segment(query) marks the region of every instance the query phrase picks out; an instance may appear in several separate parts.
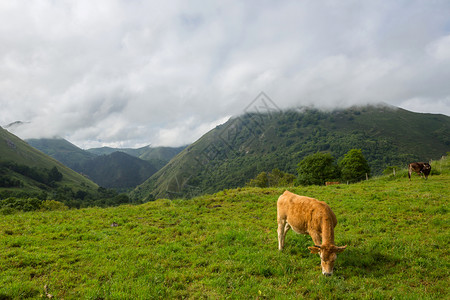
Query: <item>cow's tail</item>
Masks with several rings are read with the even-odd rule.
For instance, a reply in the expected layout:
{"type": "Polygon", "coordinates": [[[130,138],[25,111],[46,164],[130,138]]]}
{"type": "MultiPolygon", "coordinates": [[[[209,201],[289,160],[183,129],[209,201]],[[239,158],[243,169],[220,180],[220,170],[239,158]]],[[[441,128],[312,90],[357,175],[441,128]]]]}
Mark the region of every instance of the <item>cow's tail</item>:
{"type": "Polygon", "coordinates": [[[411,171],[411,165],[408,165],[408,177],[411,182],[411,173],[412,169],[411,171]]]}

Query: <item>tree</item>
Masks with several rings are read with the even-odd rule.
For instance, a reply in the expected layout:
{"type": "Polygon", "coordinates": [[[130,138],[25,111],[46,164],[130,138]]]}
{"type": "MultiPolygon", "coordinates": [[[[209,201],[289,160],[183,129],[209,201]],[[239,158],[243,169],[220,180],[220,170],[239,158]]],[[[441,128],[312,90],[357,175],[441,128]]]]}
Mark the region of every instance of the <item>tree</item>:
{"type": "Polygon", "coordinates": [[[342,179],[347,181],[354,182],[362,180],[367,176],[370,175],[370,168],[365,158],[362,153],[361,149],[351,149],[344,157],[340,162],[339,165],[341,169],[341,173],[342,179]]]}
{"type": "Polygon", "coordinates": [[[249,183],[248,182],[248,186],[259,187],[264,188],[269,186],[269,184],[268,177],[266,172],[261,172],[261,173],[257,175],[255,179],[251,179],[249,183]]]}
{"type": "Polygon", "coordinates": [[[63,174],[59,172],[56,166],[52,168],[48,173],[49,178],[49,182],[60,182],[62,180],[63,176],[63,174]]]}
{"type": "Polygon", "coordinates": [[[323,185],[327,181],[332,181],[339,178],[339,170],[335,162],[335,158],[329,153],[321,153],[319,152],[312,155],[306,156],[298,165],[298,174],[297,183],[304,185],[323,185]]]}

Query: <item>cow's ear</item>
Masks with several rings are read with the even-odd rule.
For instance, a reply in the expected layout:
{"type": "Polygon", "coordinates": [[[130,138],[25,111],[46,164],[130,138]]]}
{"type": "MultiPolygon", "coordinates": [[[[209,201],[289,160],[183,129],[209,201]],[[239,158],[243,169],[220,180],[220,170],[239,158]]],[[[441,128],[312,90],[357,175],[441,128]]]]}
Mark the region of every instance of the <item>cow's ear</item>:
{"type": "Polygon", "coordinates": [[[336,253],[340,253],[344,251],[346,249],[347,245],[340,247],[335,247],[335,251],[336,253]]]}
{"type": "Polygon", "coordinates": [[[308,248],[311,252],[312,254],[316,254],[320,252],[320,247],[315,245],[316,246],[308,247],[308,248]]]}

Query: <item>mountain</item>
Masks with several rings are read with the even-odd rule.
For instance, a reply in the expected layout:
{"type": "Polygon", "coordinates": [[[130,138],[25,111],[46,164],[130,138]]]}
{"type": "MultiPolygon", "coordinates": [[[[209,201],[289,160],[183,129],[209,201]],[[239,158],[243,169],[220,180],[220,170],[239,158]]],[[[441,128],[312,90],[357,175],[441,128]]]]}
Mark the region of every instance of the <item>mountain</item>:
{"type": "Polygon", "coordinates": [[[98,187],[95,183],[82,176],[54,159],[30,146],[24,141],[4,129],[0,127],[0,191],[7,194],[16,192],[33,193],[39,193],[43,192],[50,193],[68,193],[80,191],[94,193],[98,187]]]}
{"type": "Polygon", "coordinates": [[[86,150],[89,152],[97,155],[101,155],[110,154],[117,151],[123,152],[146,161],[150,162],[153,166],[159,170],[181,151],[186,148],[186,146],[178,147],[154,147],[147,146],[135,149],[131,148],[113,148],[109,147],[93,148],[86,150]]]}
{"type": "Polygon", "coordinates": [[[162,168],[164,166],[174,157],[187,147],[188,146],[183,146],[181,147],[161,147],[147,148],[147,150],[140,155],[139,158],[151,162],[158,170],[162,168]]]}
{"type": "Polygon", "coordinates": [[[26,140],[30,145],[52,157],[74,170],[85,175],[90,179],[99,185],[106,188],[115,188],[122,189],[133,188],[140,184],[156,172],[158,170],[151,163],[122,152],[114,151],[96,152],[99,153],[109,153],[107,154],[99,155],[89,151],[84,150],[61,138],[55,138],[53,139],[30,139],[26,140]]]}
{"type": "Polygon", "coordinates": [[[105,147],[84,151],[93,155],[96,154],[105,153],[80,162],[79,171],[86,175],[95,182],[103,187],[125,189],[133,188],[142,183],[169,162],[171,158],[180,152],[184,147],[177,148],[163,147],[151,148],[147,146],[142,148],[135,149],[127,148],[117,148],[119,149],[105,147]]]}
{"type": "Polygon", "coordinates": [[[150,148],[149,146],[136,149],[127,148],[119,149],[106,147],[84,150],[76,146],[63,138],[56,138],[46,139],[42,139],[27,139],[26,142],[30,145],[50,156],[72,169],[87,176],[96,183],[103,187],[108,188],[127,189],[136,187],[147,179],[166,164],[170,159],[186,147],[176,148],[164,147],[150,148]]]}
{"type": "Polygon", "coordinates": [[[118,151],[123,152],[127,154],[135,157],[139,157],[144,153],[151,147],[149,146],[144,146],[144,147],[133,149],[135,148],[116,148],[108,147],[92,148],[85,150],[93,154],[98,155],[108,155],[118,151]]]}
{"type": "Polygon", "coordinates": [[[84,161],[92,159],[97,156],[96,155],[80,148],[66,140],[62,138],[43,138],[39,139],[29,139],[25,140],[28,144],[37,149],[54,158],[65,165],[74,170],[78,172],[83,172],[81,165],[84,161]]]}
{"type": "Polygon", "coordinates": [[[210,131],[175,157],[165,166],[131,193],[131,198],[148,200],[164,197],[190,197],[198,194],[215,192],[224,189],[242,186],[259,173],[277,168],[282,171],[297,175],[296,166],[305,156],[321,151],[329,152],[337,159],[342,158],[351,148],[361,149],[369,164],[373,175],[381,174],[387,166],[403,166],[412,161],[427,161],[437,159],[450,150],[450,117],[444,115],[416,113],[384,105],[373,106],[357,107],[329,112],[308,108],[284,111],[277,110],[266,113],[250,113],[234,118],[210,131]]]}
{"type": "Polygon", "coordinates": [[[143,182],[156,172],[157,170],[151,163],[119,151],[117,151],[107,155],[101,155],[85,161],[80,166],[83,173],[87,175],[91,179],[102,187],[123,189],[136,187],[138,185],[143,182]]]}
{"type": "Polygon", "coordinates": [[[13,122],[4,126],[4,128],[10,131],[12,131],[18,128],[19,127],[21,127],[25,125],[30,124],[30,122],[16,121],[14,122],[13,122]]]}

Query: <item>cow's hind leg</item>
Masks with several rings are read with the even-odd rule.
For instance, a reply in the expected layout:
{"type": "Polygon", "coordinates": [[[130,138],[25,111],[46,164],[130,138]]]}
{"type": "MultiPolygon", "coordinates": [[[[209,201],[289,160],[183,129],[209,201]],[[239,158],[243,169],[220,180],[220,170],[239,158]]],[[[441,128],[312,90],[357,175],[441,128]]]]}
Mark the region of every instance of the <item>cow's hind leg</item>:
{"type": "Polygon", "coordinates": [[[284,247],[285,240],[285,236],[290,227],[291,226],[287,223],[286,219],[279,218],[278,221],[278,231],[277,229],[278,237],[278,246],[279,250],[282,250],[284,247]]]}
{"type": "Polygon", "coordinates": [[[286,222],[284,229],[284,235],[286,235],[286,234],[291,227],[289,223],[286,222]]]}

